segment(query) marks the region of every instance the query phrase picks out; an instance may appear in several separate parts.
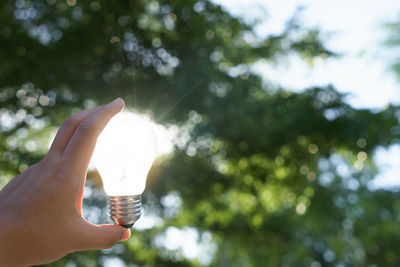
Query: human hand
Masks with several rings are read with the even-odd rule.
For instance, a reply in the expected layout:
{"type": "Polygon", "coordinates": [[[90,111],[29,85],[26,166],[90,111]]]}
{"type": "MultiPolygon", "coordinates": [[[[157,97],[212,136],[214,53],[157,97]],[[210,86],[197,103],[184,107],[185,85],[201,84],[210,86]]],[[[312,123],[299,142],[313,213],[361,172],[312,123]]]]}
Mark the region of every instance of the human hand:
{"type": "Polygon", "coordinates": [[[104,249],[112,247],[116,242],[127,240],[130,236],[130,230],[117,225],[94,225],[85,220],[82,216],[82,200],[87,170],[98,136],[112,117],[122,110],[124,103],[122,99],[117,99],[107,105],[86,110],[76,114],[66,119],[57,134],[48,153],[42,160],[14,178],[0,192],[0,266],[19,266],[34,265],[52,262],[71,252],[92,249],[104,249]]]}

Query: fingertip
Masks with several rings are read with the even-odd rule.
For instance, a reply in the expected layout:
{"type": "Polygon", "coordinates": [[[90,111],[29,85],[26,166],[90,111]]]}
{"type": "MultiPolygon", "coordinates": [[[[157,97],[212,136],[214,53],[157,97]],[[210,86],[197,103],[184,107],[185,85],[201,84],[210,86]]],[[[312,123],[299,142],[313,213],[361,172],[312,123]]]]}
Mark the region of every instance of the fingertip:
{"type": "Polygon", "coordinates": [[[117,242],[128,240],[130,236],[130,231],[120,226],[115,224],[111,224],[95,225],[85,220],[83,222],[84,226],[80,230],[78,234],[80,238],[77,238],[77,243],[76,247],[80,250],[95,249],[107,249],[113,247],[117,242]]]}
{"type": "Polygon", "coordinates": [[[123,106],[125,106],[125,101],[121,98],[117,98],[116,100],[122,103],[123,106]]]}
{"type": "Polygon", "coordinates": [[[120,109],[120,111],[124,108],[125,104],[124,100],[121,98],[116,98],[115,100],[109,103],[109,105],[116,106],[120,109]]]}
{"type": "Polygon", "coordinates": [[[124,228],[124,230],[121,236],[120,241],[121,243],[121,241],[125,241],[129,239],[131,235],[131,233],[130,229],[124,228]]]}

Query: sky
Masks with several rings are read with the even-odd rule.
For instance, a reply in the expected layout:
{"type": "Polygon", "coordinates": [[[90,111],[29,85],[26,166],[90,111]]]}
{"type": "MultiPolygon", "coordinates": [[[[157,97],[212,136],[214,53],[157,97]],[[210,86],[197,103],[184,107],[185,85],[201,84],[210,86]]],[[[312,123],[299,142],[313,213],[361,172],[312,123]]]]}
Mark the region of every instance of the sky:
{"type": "MultiPolygon", "coordinates": [[[[255,20],[262,21],[255,28],[256,34],[262,37],[272,34],[278,34],[284,30],[285,24],[292,16],[299,7],[303,7],[300,16],[300,22],[303,26],[319,28],[323,35],[329,36],[325,43],[328,49],[340,54],[340,58],[316,61],[312,68],[296,56],[291,56],[285,64],[271,65],[266,62],[260,62],[253,66],[253,70],[261,75],[266,81],[278,84],[293,91],[300,91],[311,86],[333,84],[338,91],[349,94],[346,101],[355,108],[365,108],[382,109],[390,103],[395,104],[400,104],[400,81],[390,69],[391,60],[400,54],[384,46],[388,33],[383,26],[400,18],[400,1],[392,0],[341,0],[329,1],[307,0],[279,0],[274,1],[256,0],[213,0],[214,3],[220,4],[230,13],[250,23],[255,20]]],[[[394,145],[388,148],[378,148],[373,156],[382,171],[370,185],[371,189],[381,188],[392,189],[400,186],[400,145],[394,145]]]]}
{"type": "Polygon", "coordinates": [[[400,1],[390,0],[382,0],[378,2],[373,0],[344,0],[328,1],[306,0],[284,0],[274,1],[252,0],[243,1],[237,0],[214,0],[213,2],[221,4],[229,12],[250,22],[255,19],[259,19],[263,22],[256,26],[255,31],[260,36],[265,36],[271,34],[277,34],[283,31],[286,22],[296,11],[299,6],[303,7],[300,17],[300,21],[303,26],[318,27],[322,32],[330,36],[325,43],[328,48],[343,55],[338,59],[333,59],[319,62],[312,69],[298,58],[294,57],[289,60],[288,66],[260,66],[260,71],[269,80],[275,81],[287,88],[297,91],[313,85],[322,85],[332,83],[340,91],[355,95],[347,100],[352,106],[360,108],[382,108],[390,102],[395,103],[400,103],[400,86],[393,73],[388,70],[393,51],[384,48],[382,44],[386,37],[387,32],[383,28],[384,23],[394,21],[400,14],[400,1]]]}

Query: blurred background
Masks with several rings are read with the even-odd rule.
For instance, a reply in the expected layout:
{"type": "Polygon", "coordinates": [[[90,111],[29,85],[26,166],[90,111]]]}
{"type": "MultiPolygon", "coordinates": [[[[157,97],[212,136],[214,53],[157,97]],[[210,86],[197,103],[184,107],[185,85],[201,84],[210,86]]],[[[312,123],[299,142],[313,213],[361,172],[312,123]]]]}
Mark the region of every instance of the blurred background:
{"type": "MultiPolygon", "coordinates": [[[[144,113],[174,134],[167,138],[172,151],[157,160],[151,169],[144,195],[144,215],[134,227],[132,238],[107,250],[73,253],[48,266],[323,266],[400,266],[400,226],[400,37],[400,3],[392,0],[372,1],[330,1],[303,0],[289,1],[236,0],[192,1],[97,0],[93,1],[65,0],[18,0],[0,2],[0,188],[16,175],[43,157],[55,132],[66,117],[83,109],[103,104],[117,97],[124,97],[128,108],[144,113]]],[[[90,168],[84,198],[84,217],[95,223],[109,223],[106,197],[97,170],[90,168]]]]}

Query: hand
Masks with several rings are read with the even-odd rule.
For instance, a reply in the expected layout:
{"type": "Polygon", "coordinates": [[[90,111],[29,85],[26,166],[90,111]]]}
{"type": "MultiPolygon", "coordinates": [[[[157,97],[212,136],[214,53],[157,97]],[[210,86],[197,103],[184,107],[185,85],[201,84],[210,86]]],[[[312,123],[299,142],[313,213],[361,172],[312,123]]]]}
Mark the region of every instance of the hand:
{"type": "Polygon", "coordinates": [[[117,225],[94,225],[85,220],[82,216],[82,200],[87,170],[98,136],[112,117],[122,110],[124,103],[122,99],[117,99],[107,105],[86,110],[67,118],[59,130],[47,155],[38,163],[32,166],[11,180],[0,193],[0,266],[19,266],[34,265],[52,262],[62,257],[68,253],[81,250],[111,248],[116,242],[127,240],[130,236],[130,230],[117,225]]]}

